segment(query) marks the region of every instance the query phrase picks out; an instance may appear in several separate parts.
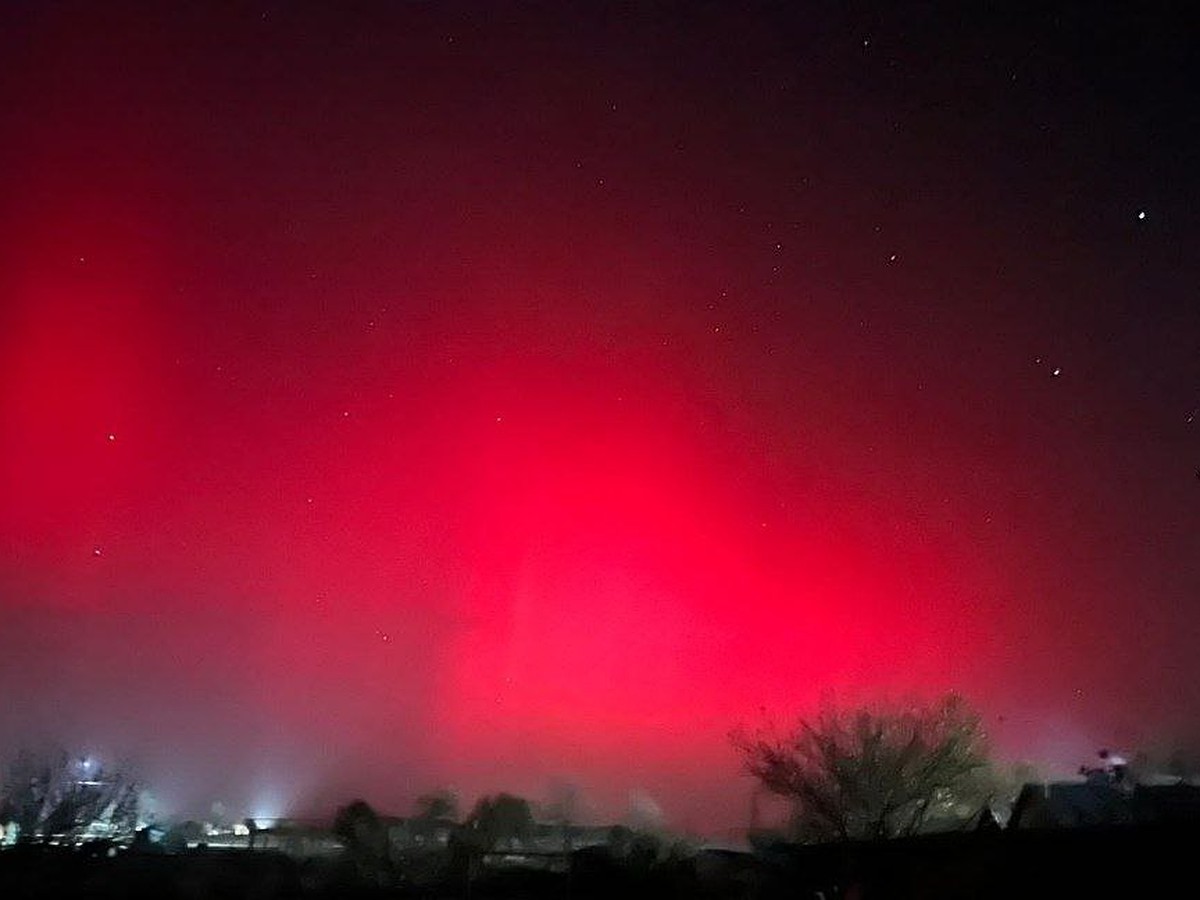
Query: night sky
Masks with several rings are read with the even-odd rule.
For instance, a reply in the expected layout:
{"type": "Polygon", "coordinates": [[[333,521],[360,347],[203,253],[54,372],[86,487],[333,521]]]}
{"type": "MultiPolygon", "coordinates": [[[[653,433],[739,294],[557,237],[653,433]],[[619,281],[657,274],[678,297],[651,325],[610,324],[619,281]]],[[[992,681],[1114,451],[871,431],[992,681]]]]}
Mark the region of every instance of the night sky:
{"type": "Polygon", "coordinates": [[[1102,745],[1126,751],[1200,734],[1200,63],[1183,4],[969,9],[973,4],[7,3],[0,25],[0,750],[44,740],[137,759],[167,809],[203,812],[213,799],[260,815],[320,811],[358,794],[391,811],[433,785],[545,795],[555,781],[579,782],[597,814],[620,816],[630,791],[648,791],[680,828],[744,825],[750,789],[726,737],[738,722],[835,701],[964,692],[981,710],[1001,754],[1071,771],[1102,745]]]}

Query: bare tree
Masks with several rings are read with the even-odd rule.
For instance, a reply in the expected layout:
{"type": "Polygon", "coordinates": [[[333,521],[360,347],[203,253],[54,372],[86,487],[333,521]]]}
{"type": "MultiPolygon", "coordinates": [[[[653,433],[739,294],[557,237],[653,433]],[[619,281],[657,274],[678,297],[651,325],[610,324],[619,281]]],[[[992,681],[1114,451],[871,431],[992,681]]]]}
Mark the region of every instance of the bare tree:
{"type": "Polygon", "coordinates": [[[505,793],[483,797],[476,804],[465,827],[477,837],[477,843],[487,851],[500,847],[506,849],[527,839],[533,833],[534,823],[530,804],[526,799],[505,793]]]}
{"type": "Polygon", "coordinates": [[[332,831],[344,845],[350,857],[354,862],[360,876],[365,880],[380,885],[386,883],[391,874],[390,848],[388,830],[384,821],[367,802],[358,799],[338,809],[335,816],[332,831]]]}
{"type": "Polygon", "coordinates": [[[567,781],[557,781],[550,786],[550,795],[542,810],[545,820],[560,826],[563,852],[570,853],[574,848],[572,826],[579,815],[581,804],[581,792],[577,785],[567,781]]]}
{"type": "Polygon", "coordinates": [[[934,818],[966,821],[990,799],[990,768],[979,718],[960,697],[950,695],[933,705],[899,709],[861,709],[849,712],[827,708],[812,721],[802,721],[793,732],[781,736],[774,728],[738,729],[731,736],[748,770],[768,790],[792,801],[796,837],[810,841],[887,838],[915,834],[934,818]]]}
{"type": "Polygon", "coordinates": [[[457,820],[459,813],[459,800],[457,794],[449,789],[439,789],[419,796],[415,801],[416,819],[430,822],[438,820],[457,820]]]}
{"type": "Polygon", "coordinates": [[[481,870],[484,856],[498,849],[511,851],[532,835],[535,825],[529,803],[526,799],[505,793],[480,798],[465,822],[452,832],[449,844],[452,868],[463,873],[469,897],[471,885],[481,870]]]}
{"type": "Polygon", "coordinates": [[[140,787],[123,768],[109,769],[99,760],[89,756],[73,756],[63,751],[41,754],[23,750],[14,759],[6,774],[3,795],[0,799],[0,820],[16,822],[22,840],[47,839],[53,836],[70,839],[89,837],[129,837],[137,827],[140,787]]]}

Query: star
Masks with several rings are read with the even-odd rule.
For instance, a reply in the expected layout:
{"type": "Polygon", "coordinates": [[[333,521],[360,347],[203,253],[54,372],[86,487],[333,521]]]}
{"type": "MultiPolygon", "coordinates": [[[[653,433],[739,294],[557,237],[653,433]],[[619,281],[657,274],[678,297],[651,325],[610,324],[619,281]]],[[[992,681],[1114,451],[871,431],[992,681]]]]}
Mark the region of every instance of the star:
{"type": "Polygon", "coordinates": [[[1138,212],[1137,217],[1140,220],[1146,220],[1146,212],[1143,210],[1138,212]]]}
{"type": "Polygon", "coordinates": [[[1055,367],[1051,373],[1052,377],[1057,377],[1061,375],[1062,371],[1060,367],[1055,367]]]}
{"type": "Polygon", "coordinates": [[[115,442],[116,437],[115,433],[109,432],[106,436],[107,442],[115,442]]]}

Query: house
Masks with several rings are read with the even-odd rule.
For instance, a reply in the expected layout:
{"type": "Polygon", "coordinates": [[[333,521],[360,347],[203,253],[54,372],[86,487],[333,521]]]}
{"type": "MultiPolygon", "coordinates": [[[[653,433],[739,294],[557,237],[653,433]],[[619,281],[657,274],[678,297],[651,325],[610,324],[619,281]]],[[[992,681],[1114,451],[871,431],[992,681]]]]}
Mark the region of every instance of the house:
{"type": "Polygon", "coordinates": [[[1183,825],[1200,826],[1200,787],[1187,784],[1119,786],[1092,779],[1085,782],[1061,782],[1046,784],[1025,784],[1013,808],[1008,827],[1014,829],[1078,828],[1138,825],[1183,825]]]}
{"type": "Polygon", "coordinates": [[[1062,782],[1046,784],[1025,784],[1014,805],[1008,827],[1013,829],[1074,828],[1133,824],[1134,817],[1127,793],[1111,785],[1089,782],[1062,782]]]}

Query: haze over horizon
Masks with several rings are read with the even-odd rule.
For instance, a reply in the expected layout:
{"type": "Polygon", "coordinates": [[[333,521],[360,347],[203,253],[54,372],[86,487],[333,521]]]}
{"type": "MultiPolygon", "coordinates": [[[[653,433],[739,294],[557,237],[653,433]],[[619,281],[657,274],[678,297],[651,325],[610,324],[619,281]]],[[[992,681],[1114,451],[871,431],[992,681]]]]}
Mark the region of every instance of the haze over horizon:
{"type": "Polygon", "coordinates": [[[166,807],[191,813],[213,802],[307,812],[359,795],[388,810],[437,785],[543,796],[554,782],[577,782],[604,815],[618,815],[631,790],[649,792],[674,826],[716,831],[745,823],[750,792],[726,733],[764,708],[781,719],[833,698],[965,694],[981,711],[1001,755],[1069,772],[1097,750],[1200,740],[1200,352],[1197,52],[1170,4],[1101,12],[1084,3],[985,13],[950,4],[469,4],[53,4],[6,4],[0,23],[0,603],[0,754],[37,740],[141,759],[166,807]]]}

